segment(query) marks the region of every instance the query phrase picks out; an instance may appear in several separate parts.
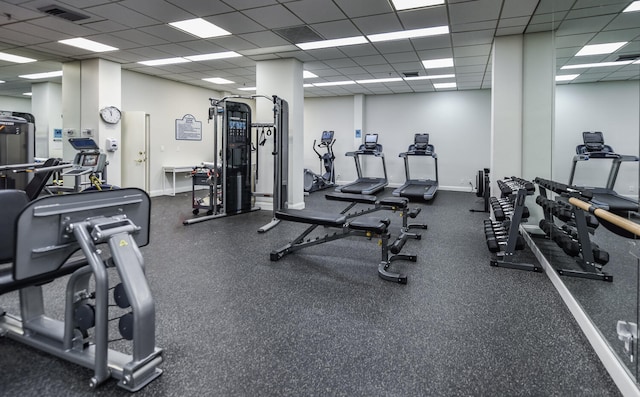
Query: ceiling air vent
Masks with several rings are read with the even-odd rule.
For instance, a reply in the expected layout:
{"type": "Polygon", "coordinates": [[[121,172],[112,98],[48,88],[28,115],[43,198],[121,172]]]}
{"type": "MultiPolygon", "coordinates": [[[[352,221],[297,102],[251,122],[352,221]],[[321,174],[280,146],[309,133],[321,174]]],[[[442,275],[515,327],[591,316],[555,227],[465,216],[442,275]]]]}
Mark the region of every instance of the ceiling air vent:
{"type": "Polygon", "coordinates": [[[632,61],[640,58],[640,54],[629,54],[627,55],[622,55],[618,57],[616,61],[632,61]]]}
{"type": "Polygon", "coordinates": [[[319,35],[305,24],[304,26],[289,27],[285,28],[278,29],[274,29],[273,32],[277,34],[286,40],[293,44],[307,42],[320,41],[325,39],[319,35]]]}
{"type": "Polygon", "coordinates": [[[73,22],[89,18],[89,16],[85,15],[63,8],[56,5],[49,5],[51,6],[46,6],[38,8],[38,10],[50,15],[65,19],[73,22]]]}
{"type": "Polygon", "coordinates": [[[404,77],[417,77],[419,76],[419,72],[405,72],[403,73],[404,77]]]}

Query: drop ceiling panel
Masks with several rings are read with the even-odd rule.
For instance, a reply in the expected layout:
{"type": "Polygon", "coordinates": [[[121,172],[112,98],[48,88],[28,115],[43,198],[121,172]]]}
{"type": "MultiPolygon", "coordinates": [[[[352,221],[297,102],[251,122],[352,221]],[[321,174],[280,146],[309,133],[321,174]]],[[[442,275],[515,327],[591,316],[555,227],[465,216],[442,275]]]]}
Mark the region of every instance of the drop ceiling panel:
{"type": "Polygon", "coordinates": [[[346,17],[338,7],[331,0],[302,0],[300,1],[295,1],[285,4],[285,6],[307,24],[310,24],[341,19],[345,19],[346,17]]]}
{"type": "Polygon", "coordinates": [[[452,50],[449,48],[445,48],[441,49],[427,50],[422,51],[418,51],[418,56],[420,60],[440,59],[445,58],[449,58],[453,57],[452,50]]]}
{"type": "Polygon", "coordinates": [[[491,47],[490,43],[485,45],[469,46],[458,47],[454,48],[454,56],[458,57],[483,56],[491,54],[491,47]]]}
{"type": "Polygon", "coordinates": [[[387,61],[383,56],[379,55],[372,55],[374,56],[356,57],[353,58],[355,62],[362,66],[376,65],[385,64],[387,63],[387,61]]]}
{"type": "Polygon", "coordinates": [[[244,14],[258,23],[270,29],[302,25],[304,22],[283,6],[281,5],[275,5],[252,9],[244,11],[244,14]]]}
{"type": "Polygon", "coordinates": [[[458,25],[483,21],[493,20],[497,20],[499,16],[502,4],[502,0],[479,0],[466,3],[449,4],[449,16],[452,25],[458,25]]]}
{"type": "Polygon", "coordinates": [[[536,9],[536,14],[556,13],[561,11],[565,11],[570,10],[576,0],[540,0],[537,8],[536,9]]]}
{"type": "Polygon", "coordinates": [[[482,30],[491,30],[495,29],[498,23],[497,19],[492,20],[476,22],[467,23],[469,24],[453,25],[451,27],[451,32],[468,32],[482,30]]]}
{"type": "Polygon", "coordinates": [[[493,30],[483,30],[485,31],[480,31],[460,33],[451,33],[453,45],[456,47],[476,45],[491,44],[493,41],[493,30]]]}
{"type": "Polygon", "coordinates": [[[342,20],[338,21],[314,24],[310,27],[326,39],[333,39],[338,38],[358,36],[363,35],[352,22],[348,20],[342,20]]]}
{"type": "Polygon", "coordinates": [[[388,13],[386,14],[351,19],[356,26],[363,34],[367,35],[371,34],[392,32],[402,30],[402,27],[397,17],[393,14],[388,13]]]}
{"type": "Polygon", "coordinates": [[[270,5],[277,4],[277,0],[233,0],[231,1],[227,1],[228,4],[237,10],[242,10],[249,9],[266,6],[270,5]]]}
{"type": "Polygon", "coordinates": [[[152,2],[136,0],[125,0],[119,3],[119,4],[131,10],[133,10],[153,18],[158,21],[166,23],[190,19],[194,18],[193,14],[168,2],[161,0],[156,0],[152,2]]]}
{"type": "Polygon", "coordinates": [[[413,29],[438,26],[444,26],[449,24],[447,10],[445,6],[439,6],[435,7],[431,7],[422,9],[399,12],[398,15],[405,29],[413,29]]]}
{"type": "Polygon", "coordinates": [[[528,18],[532,15],[535,10],[537,6],[537,1],[525,0],[511,0],[504,2],[500,16],[501,18],[505,18],[524,17],[528,18]]]}
{"type": "MultiPolygon", "coordinates": [[[[371,44],[363,44],[359,45],[354,45],[342,48],[342,52],[346,55],[352,57],[356,57],[372,55],[378,55],[379,53],[377,47],[371,44]]],[[[384,51],[379,51],[382,52],[384,51]]]]}
{"type": "Polygon", "coordinates": [[[570,20],[571,19],[579,19],[588,17],[609,15],[610,14],[616,14],[620,12],[624,9],[624,5],[615,4],[613,5],[602,5],[595,7],[576,9],[569,11],[564,19],[570,20]]]}
{"type": "Polygon", "coordinates": [[[400,52],[405,52],[414,50],[411,40],[404,40],[389,41],[383,42],[378,42],[372,45],[377,49],[377,51],[382,54],[386,54],[400,52]]]}
{"type": "Polygon", "coordinates": [[[252,49],[258,47],[253,44],[237,36],[227,36],[216,38],[211,40],[214,44],[218,45],[230,51],[234,51],[238,52],[244,50],[252,49]]]}
{"type": "Polygon", "coordinates": [[[88,36],[95,33],[94,30],[84,25],[80,25],[60,18],[51,16],[51,17],[38,18],[37,20],[30,22],[44,28],[53,30],[58,32],[62,32],[69,37],[73,37],[88,36]]]}
{"type": "Polygon", "coordinates": [[[448,35],[442,35],[438,36],[428,37],[423,38],[411,39],[411,43],[413,43],[413,47],[418,51],[422,50],[426,50],[442,48],[451,48],[451,37],[448,35]]]}
{"type": "Polygon", "coordinates": [[[116,3],[107,4],[85,9],[90,12],[104,17],[126,26],[133,28],[137,28],[156,24],[160,21],[156,20],[138,12],[128,9],[121,5],[116,3]]]}
{"type": "Polygon", "coordinates": [[[608,26],[605,28],[609,30],[630,29],[637,28],[640,24],[640,12],[635,12],[631,13],[627,13],[621,14],[613,18],[608,26]]]}
{"type": "Polygon", "coordinates": [[[82,25],[97,32],[106,33],[124,30],[128,30],[128,27],[110,20],[104,20],[102,21],[90,22],[82,25]]]}
{"type": "MultiPolygon", "coordinates": [[[[151,46],[170,43],[171,42],[175,42],[186,41],[187,36],[181,33],[179,36],[182,40],[167,40],[161,35],[165,28],[160,26],[158,31],[155,26],[139,30],[133,29],[129,29],[124,31],[114,32],[109,35],[111,35],[127,41],[135,43],[139,46],[151,46]]],[[[172,38],[172,32],[165,32],[170,34],[167,37],[172,38]]]]}
{"type": "Polygon", "coordinates": [[[265,31],[261,32],[242,34],[238,36],[249,42],[250,42],[258,47],[265,47],[282,46],[290,44],[289,42],[278,35],[269,31],[265,31]]]}
{"type": "Polygon", "coordinates": [[[21,34],[39,38],[42,39],[38,42],[52,41],[56,41],[68,38],[66,34],[49,29],[37,26],[31,23],[20,22],[20,23],[5,25],[4,27],[9,30],[17,32],[21,34]]]}
{"type": "MultiPolygon", "coordinates": [[[[188,11],[195,16],[200,17],[220,14],[233,11],[233,9],[221,1],[219,0],[209,0],[205,1],[199,0],[168,0],[168,2],[173,4],[178,7],[188,11]]],[[[76,0],[80,2],[84,0],[76,0]]]]}
{"type": "Polygon", "coordinates": [[[393,11],[388,1],[389,0],[334,0],[335,2],[349,18],[354,18],[363,16],[380,14],[384,13],[388,13],[393,11]]]}
{"type": "MultiPolygon", "coordinates": [[[[598,32],[611,22],[616,17],[613,15],[606,15],[604,16],[598,16],[581,19],[567,20],[563,21],[560,25],[557,33],[560,35],[567,35],[598,32]]],[[[639,26],[637,25],[633,27],[639,26]]]]}

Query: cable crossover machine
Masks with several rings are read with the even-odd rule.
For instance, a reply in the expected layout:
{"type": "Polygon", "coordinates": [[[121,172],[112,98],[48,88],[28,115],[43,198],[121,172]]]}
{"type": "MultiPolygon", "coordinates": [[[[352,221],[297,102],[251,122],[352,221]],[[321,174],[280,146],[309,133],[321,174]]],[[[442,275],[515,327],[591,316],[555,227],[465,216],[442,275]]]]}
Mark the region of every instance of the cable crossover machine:
{"type": "Polygon", "coordinates": [[[205,163],[205,172],[194,172],[192,200],[195,216],[201,208],[207,209],[207,215],[184,220],[183,224],[188,225],[213,219],[255,211],[261,209],[253,205],[255,196],[271,196],[273,200],[273,217],[270,223],[260,228],[258,232],[266,232],[275,226],[280,222],[275,217],[275,212],[285,208],[288,195],[288,104],[284,99],[274,96],[253,95],[248,97],[238,96],[230,96],[219,99],[210,98],[209,119],[214,121],[214,163],[205,163]],[[258,150],[253,146],[251,132],[252,127],[256,129],[256,141],[260,147],[266,143],[266,135],[273,135],[274,144],[272,152],[274,159],[274,180],[272,193],[255,193],[252,175],[252,151],[256,152],[256,179],[257,181],[258,150]],[[234,99],[252,99],[265,98],[273,102],[273,123],[252,123],[250,106],[245,103],[232,100],[234,99]],[[203,204],[196,197],[195,189],[197,185],[208,185],[208,200],[203,204]]]}

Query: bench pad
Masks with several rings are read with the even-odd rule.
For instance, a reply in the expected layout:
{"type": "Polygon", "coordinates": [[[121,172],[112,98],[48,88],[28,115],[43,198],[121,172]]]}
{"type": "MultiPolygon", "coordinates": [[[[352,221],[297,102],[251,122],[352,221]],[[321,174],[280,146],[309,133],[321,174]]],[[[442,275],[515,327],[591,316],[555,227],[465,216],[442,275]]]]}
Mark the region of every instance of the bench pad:
{"type": "Polygon", "coordinates": [[[278,219],[288,221],[332,227],[343,227],[346,221],[346,215],[327,213],[305,209],[301,210],[292,210],[290,209],[285,211],[276,211],[275,216],[278,219]]]}

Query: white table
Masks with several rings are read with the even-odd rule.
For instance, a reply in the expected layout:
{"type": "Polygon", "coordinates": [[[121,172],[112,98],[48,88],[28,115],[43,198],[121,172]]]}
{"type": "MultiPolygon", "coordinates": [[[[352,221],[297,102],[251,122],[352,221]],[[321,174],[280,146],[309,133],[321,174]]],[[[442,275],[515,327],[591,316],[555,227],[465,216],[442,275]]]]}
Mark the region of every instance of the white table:
{"type": "Polygon", "coordinates": [[[165,186],[166,178],[164,174],[168,173],[172,173],[172,192],[171,196],[175,196],[176,192],[176,174],[181,173],[192,173],[194,166],[162,166],[163,173],[162,188],[163,194],[166,194],[165,186]]]}

